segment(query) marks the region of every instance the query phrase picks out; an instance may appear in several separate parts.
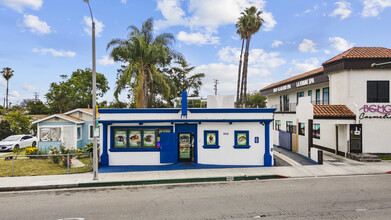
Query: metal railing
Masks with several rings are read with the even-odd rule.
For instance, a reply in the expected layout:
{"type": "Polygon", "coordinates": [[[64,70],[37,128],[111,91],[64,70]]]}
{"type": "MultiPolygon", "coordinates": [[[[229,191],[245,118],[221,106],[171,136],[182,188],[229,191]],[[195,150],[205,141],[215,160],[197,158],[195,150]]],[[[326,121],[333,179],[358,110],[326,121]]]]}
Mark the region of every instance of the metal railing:
{"type": "MultiPolygon", "coordinates": [[[[89,158],[89,163],[84,165],[89,167],[88,171],[92,171],[92,153],[79,153],[57,154],[51,154],[29,155],[25,155],[21,154],[17,155],[11,153],[7,155],[1,155],[0,157],[0,161],[7,161],[11,162],[11,176],[14,176],[17,165],[16,166],[18,160],[18,162],[23,160],[23,162],[27,161],[40,160],[44,163],[44,160],[50,160],[54,164],[63,165],[64,169],[66,168],[68,174],[72,173],[71,172],[72,167],[71,169],[72,160],[75,159],[89,158]],[[57,163],[54,161],[58,161],[57,163]]],[[[23,164],[24,165],[20,164],[21,167],[26,165],[28,163],[23,163],[23,164]]],[[[32,170],[35,167],[31,167],[32,170]]],[[[5,175],[0,175],[0,176],[4,176],[5,175]]],[[[35,175],[39,175],[41,174],[37,174],[35,175]]],[[[61,165],[60,168],[58,169],[61,169],[61,165]]]]}

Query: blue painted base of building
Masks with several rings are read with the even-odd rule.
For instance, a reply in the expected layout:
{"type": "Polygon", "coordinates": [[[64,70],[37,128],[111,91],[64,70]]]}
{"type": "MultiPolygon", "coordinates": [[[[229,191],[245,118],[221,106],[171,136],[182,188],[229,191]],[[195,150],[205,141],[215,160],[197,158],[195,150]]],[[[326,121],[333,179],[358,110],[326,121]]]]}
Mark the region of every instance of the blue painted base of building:
{"type": "Polygon", "coordinates": [[[214,169],[235,168],[246,168],[259,167],[263,167],[265,166],[245,165],[211,165],[207,164],[189,163],[175,163],[177,164],[163,165],[156,165],[134,166],[112,166],[100,167],[99,169],[99,173],[125,172],[133,172],[154,171],[159,171],[178,170],[199,169],[214,169]]]}

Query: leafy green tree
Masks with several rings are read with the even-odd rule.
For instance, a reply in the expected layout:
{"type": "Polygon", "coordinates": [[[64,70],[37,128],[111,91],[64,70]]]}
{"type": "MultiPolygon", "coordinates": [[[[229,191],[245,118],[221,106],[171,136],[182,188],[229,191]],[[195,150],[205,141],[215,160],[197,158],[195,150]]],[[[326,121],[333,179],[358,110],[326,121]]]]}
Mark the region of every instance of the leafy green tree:
{"type": "MultiPolygon", "coordinates": [[[[242,38],[242,43],[244,42],[243,39],[246,39],[246,44],[244,57],[242,78],[240,92],[238,102],[239,105],[245,104],[244,101],[247,101],[247,75],[248,69],[249,51],[250,43],[252,35],[258,32],[264,21],[260,16],[264,12],[258,10],[255,6],[245,9],[241,16],[236,24],[237,32],[242,38]]],[[[239,73],[240,75],[240,70],[239,73]]]]}
{"type": "Polygon", "coordinates": [[[29,134],[31,129],[31,121],[32,119],[28,116],[24,115],[21,111],[11,111],[10,113],[9,111],[5,117],[5,120],[9,122],[10,126],[10,130],[15,134],[29,134]]]}
{"type": "Polygon", "coordinates": [[[10,78],[15,74],[13,74],[14,72],[11,68],[7,67],[5,67],[0,73],[2,73],[3,77],[7,82],[6,93],[6,108],[8,109],[9,105],[8,107],[8,96],[9,86],[9,82],[10,78]]]}
{"type": "Polygon", "coordinates": [[[4,115],[5,113],[4,107],[0,105],[0,115],[4,115]]]}
{"type": "MultiPolygon", "coordinates": [[[[79,69],[74,71],[69,79],[67,75],[60,75],[63,81],[51,83],[49,91],[45,96],[48,104],[50,108],[53,113],[61,113],[77,108],[85,108],[92,105],[92,73],[91,69],[87,68],[84,70],[79,69]]],[[[96,73],[96,79],[97,97],[102,97],[109,90],[107,78],[101,73],[96,73]]]]}
{"type": "Polygon", "coordinates": [[[251,92],[253,93],[248,93],[247,98],[247,107],[250,108],[265,108],[266,106],[266,96],[262,96],[259,92],[255,91],[251,92]]]}
{"type": "Polygon", "coordinates": [[[11,131],[11,125],[7,120],[3,120],[1,121],[0,122],[0,140],[1,140],[11,135],[16,134],[11,131]]]}
{"type": "Polygon", "coordinates": [[[34,115],[50,114],[50,108],[45,105],[41,100],[30,100],[26,102],[26,108],[29,112],[29,114],[34,115]]]}
{"type": "Polygon", "coordinates": [[[176,97],[180,97],[182,91],[187,91],[189,95],[191,90],[193,90],[191,96],[198,96],[200,89],[202,85],[202,80],[206,75],[203,73],[197,73],[191,74],[195,67],[196,66],[192,66],[184,60],[176,62],[180,66],[172,67],[166,71],[168,79],[170,85],[171,93],[170,100],[176,97]]]}
{"type": "Polygon", "coordinates": [[[174,36],[166,32],[154,37],[153,33],[153,19],[151,17],[143,23],[141,30],[134,25],[129,26],[130,32],[127,39],[114,39],[107,44],[107,49],[112,48],[110,55],[115,61],[123,62],[127,64],[118,74],[114,96],[118,101],[118,96],[125,88],[130,88],[134,102],[137,108],[142,108],[151,107],[150,100],[157,96],[157,90],[165,99],[169,99],[170,90],[169,86],[165,80],[162,73],[158,69],[170,64],[172,59],[181,59],[183,56],[171,48],[172,44],[175,40],[174,36]],[[155,89],[158,84],[159,90],[155,89]]]}

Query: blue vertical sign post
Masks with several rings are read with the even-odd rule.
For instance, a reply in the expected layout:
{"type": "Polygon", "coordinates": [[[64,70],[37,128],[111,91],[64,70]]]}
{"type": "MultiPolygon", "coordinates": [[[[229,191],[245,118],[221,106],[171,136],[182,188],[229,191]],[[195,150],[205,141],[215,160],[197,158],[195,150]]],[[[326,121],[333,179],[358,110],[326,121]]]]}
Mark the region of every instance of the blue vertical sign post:
{"type": "Polygon", "coordinates": [[[181,116],[187,118],[187,92],[184,91],[180,94],[182,94],[181,107],[181,116]]]}

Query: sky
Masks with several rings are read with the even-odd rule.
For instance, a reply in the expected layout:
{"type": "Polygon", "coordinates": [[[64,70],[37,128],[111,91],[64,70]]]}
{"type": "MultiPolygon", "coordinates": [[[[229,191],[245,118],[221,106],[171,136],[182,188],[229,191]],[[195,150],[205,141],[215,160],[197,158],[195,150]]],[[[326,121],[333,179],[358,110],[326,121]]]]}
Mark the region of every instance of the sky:
{"type": "MultiPolygon", "coordinates": [[[[111,90],[100,100],[112,101],[117,72],[121,64],[113,61],[106,50],[107,43],[115,38],[126,39],[129,25],[134,25],[140,28],[143,21],[153,16],[156,35],[163,33],[171,33],[177,38],[173,48],[180,52],[192,66],[196,66],[194,73],[206,73],[200,95],[205,96],[214,94],[213,79],[219,79],[218,95],[235,95],[241,42],[240,38],[236,33],[235,25],[242,11],[247,7],[254,6],[263,11],[261,15],[264,21],[260,31],[251,38],[250,49],[248,83],[248,91],[258,90],[270,84],[320,67],[323,62],[354,46],[377,46],[391,48],[390,29],[391,13],[391,0],[206,0],[90,0],[96,27],[97,72],[104,74],[108,80],[111,90]]],[[[27,98],[33,98],[35,91],[43,101],[51,83],[61,81],[60,75],[69,75],[77,69],[91,68],[91,23],[88,5],[82,0],[0,0],[0,68],[9,67],[15,71],[10,81],[10,103],[17,104],[27,98]]],[[[0,77],[0,101],[6,95],[6,81],[0,77]]],[[[126,101],[126,90],[120,97],[122,101],[126,101]]]]}

